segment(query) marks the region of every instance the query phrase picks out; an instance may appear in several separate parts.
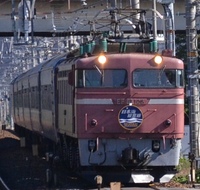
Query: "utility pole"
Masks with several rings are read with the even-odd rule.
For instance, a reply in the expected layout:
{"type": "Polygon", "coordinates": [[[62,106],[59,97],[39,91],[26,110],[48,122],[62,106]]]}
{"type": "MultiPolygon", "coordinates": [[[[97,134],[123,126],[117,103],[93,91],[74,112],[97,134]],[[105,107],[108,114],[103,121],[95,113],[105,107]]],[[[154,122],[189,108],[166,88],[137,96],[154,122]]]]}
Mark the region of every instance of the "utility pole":
{"type": "Polygon", "coordinates": [[[197,160],[199,157],[199,77],[200,79],[198,72],[198,51],[197,40],[196,19],[196,1],[194,0],[186,0],[186,31],[187,53],[187,73],[188,83],[189,97],[188,95],[189,101],[189,115],[190,137],[190,149],[189,158],[191,162],[191,182],[195,182],[196,181],[195,176],[195,171],[198,163],[197,160]]]}

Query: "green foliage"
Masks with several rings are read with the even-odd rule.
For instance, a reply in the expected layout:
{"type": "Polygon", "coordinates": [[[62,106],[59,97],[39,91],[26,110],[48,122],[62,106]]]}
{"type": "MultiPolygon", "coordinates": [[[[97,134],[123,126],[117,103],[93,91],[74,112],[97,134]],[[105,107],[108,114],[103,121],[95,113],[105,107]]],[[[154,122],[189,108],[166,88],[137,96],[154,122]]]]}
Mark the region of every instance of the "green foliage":
{"type": "Polygon", "coordinates": [[[173,179],[173,181],[183,184],[190,182],[189,181],[188,176],[186,175],[182,175],[180,176],[175,176],[173,179]]]}
{"type": "Polygon", "coordinates": [[[184,184],[189,182],[189,178],[188,174],[189,176],[190,167],[190,163],[189,159],[182,157],[181,157],[179,161],[179,165],[177,166],[178,174],[173,177],[175,178],[171,179],[175,182],[179,182],[178,183],[184,184]]]}
{"type": "Polygon", "coordinates": [[[196,170],[196,182],[199,183],[200,183],[200,169],[196,170]]]}
{"type": "Polygon", "coordinates": [[[190,167],[190,163],[189,159],[185,158],[186,157],[181,157],[179,161],[179,166],[178,164],[177,169],[180,173],[181,170],[189,169],[190,167]]]}

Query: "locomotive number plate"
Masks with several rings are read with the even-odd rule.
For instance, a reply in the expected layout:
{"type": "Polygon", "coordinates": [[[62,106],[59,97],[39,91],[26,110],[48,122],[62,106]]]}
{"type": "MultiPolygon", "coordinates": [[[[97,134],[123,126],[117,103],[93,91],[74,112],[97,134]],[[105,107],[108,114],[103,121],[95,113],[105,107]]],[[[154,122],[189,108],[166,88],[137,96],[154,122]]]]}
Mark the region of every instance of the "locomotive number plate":
{"type": "Polygon", "coordinates": [[[126,98],[128,99],[122,98],[124,99],[116,99],[116,104],[128,104],[139,105],[143,105],[148,103],[148,100],[146,99],[136,99],[126,98]]]}

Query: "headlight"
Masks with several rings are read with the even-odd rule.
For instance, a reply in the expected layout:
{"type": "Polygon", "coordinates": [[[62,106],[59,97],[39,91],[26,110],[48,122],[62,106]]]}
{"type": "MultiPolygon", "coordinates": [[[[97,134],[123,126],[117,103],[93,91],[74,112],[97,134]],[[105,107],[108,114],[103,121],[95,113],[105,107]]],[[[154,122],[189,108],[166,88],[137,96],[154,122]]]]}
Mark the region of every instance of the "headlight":
{"type": "Polygon", "coordinates": [[[98,62],[101,64],[105,64],[107,60],[105,55],[100,55],[98,58],[98,62]]]}
{"type": "Polygon", "coordinates": [[[153,58],[148,61],[149,64],[154,67],[161,67],[163,64],[163,57],[160,55],[155,55],[153,58]]]}
{"type": "Polygon", "coordinates": [[[156,55],[153,59],[155,64],[158,65],[162,64],[163,60],[162,56],[158,55],[156,55]]]}

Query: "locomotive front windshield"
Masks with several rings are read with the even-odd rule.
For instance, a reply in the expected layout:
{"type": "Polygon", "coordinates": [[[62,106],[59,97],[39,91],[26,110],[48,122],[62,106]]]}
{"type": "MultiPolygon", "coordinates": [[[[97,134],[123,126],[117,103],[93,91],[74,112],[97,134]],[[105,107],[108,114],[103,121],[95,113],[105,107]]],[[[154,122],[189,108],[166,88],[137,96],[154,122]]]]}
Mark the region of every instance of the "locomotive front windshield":
{"type": "Polygon", "coordinates": [[[183,70],[171,69],[164,69],[164,68],[160,70],[156,69],[138,69],[134,70],[133,75],[133,86],[139,88],[176,88],[183,87],[184,85],[184,77],[183,70]]]}
{"type": "Polygon", "coordinates": [[[123,69],[107,69],[101,70],[97,68],[96,69],[78,70],[77,73],[77,87],[103,87],[118,88],[122,88],[127,86],[127,71],[123,69]]]}
{"type": "MultiPolygon", "coordinates": [[[[136,88],[179,88],[184,87],[184,75],[183,70],[171,69],[135,69],[132,74],[132,85],[136,88]]],[[[124,69],[105,69],[101,70],[97,68],[93,69],[81,69],[77,70],[76,74],[77,78],[76,86],[80,88],[122,88],[127,87],[128,81],[127,75],[127,71],[124,69]]]]}

